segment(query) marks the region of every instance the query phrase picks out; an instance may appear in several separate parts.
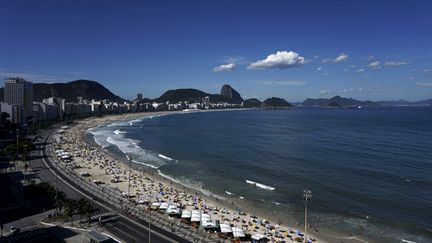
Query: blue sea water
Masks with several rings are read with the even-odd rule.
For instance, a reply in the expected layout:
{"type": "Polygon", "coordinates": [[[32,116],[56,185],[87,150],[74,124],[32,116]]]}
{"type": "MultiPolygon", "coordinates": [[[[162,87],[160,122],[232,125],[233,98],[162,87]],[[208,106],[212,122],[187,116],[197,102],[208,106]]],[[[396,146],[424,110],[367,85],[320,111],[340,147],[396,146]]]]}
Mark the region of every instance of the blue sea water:
{"type": "Polygon", "coordinates": [[[218,112],[206,112],[158,116],[126,122],[120,122],[92,129],[95,141],[113,151],[121,151],[131,156],[135,162],[150,165],[165,175],[185,184],[223,196],[228,200],[241,201],[246,208],[253,208],[287,224],[303,223],[303,209],[302,195],[304,187],[312,190],[312,199],[309,205],[311,227],[322,234],[358,235],[375,242],[400,242],[404,240],[418,242],[432,242],[432,107],[391,107],[385,108],[341,109],[302,108],[291,110],[253,110],[218,112]],[[259,187],[245,181],[253,181],[264,185],[259,187]]]}

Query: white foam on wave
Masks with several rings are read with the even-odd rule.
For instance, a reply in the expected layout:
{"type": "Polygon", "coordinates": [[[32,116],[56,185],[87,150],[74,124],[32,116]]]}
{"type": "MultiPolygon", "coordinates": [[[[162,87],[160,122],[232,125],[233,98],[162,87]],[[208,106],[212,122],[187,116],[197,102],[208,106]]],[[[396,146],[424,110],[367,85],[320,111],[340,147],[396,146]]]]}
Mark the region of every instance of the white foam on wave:
{"type": "Polygon", "coordinates": [[[160,171],[160,169],[157,169],[158,174],[163,177],[178,184],[192,189],[200,192],[207,196],[213,197],[221,200],[225,200],[226,198],[210,192],[210,191],[203,189],[202,184],[202,183],[194,181],[192,181],[189,179],[181,180],[183,179],[177,179],[171,176],[165,174],[160,171]]]}
{"type": "Polygon", "coordinates": [[[233,195],[233,193],[228,191],[225,191],[225,193],[229,195],[233,195]]]}
{"type": "Polygon", "coordinates": [[[259,188],[272,191],[276,189],[275,188],[270,186],[265,185],[254,181],[248,180],[246,180],[246,183],[253,185],[254,185],[259,188]]]}
{"type": "Polygon", "coordinates": [[[105,141],[110,144],[114,145],[119,148],[122,153],[126,154],[128,158],[132,157],[132,161],[136,163],[142,164],[156,169],[157,168],[167,163],[154,154],[145,150],[139,146],[137,141],[130,139],[125,138],[120,135],[114,137],[108,136],[105,141]]]}
{"type": "Polygon", "coordinates": [[[118,129],[114,131],[114,134],[118,135],[122,134],[125,134],[127,132],[123,131],[120,131],[122,130],[118,129]]]}
{"type": "Polygon", "coordinates": [[[406,239],[401,239],[402,242],[409,243],[417,243],[415,241],[405,240],[406,239]]]}
{"type": "Polygon", "coordinates": [[[93,136],[93,138],[94,142],[103,148],[105,148],[111,144],[107,142],[106,139],[107,136],[111,135],[111,131],[103,130],[91,130],[93,131],[89,131],[93,136]]]}
{"type": "Polygon", "coordinates": [[[162,154],[158,154],[159,157],[167,160],[172,161],[173,159],[169,157],[162,154]]]}
{"type": "Polygon", "coordinates": [[[132,162],[146,166],[154,169],[157,169],[158,167],[151,164],[145,163],[140,161],[134,160],[132,160],[132,162]]]}
{"type": "Polygon", "coordinates": [[[114,122],[105,126],[109,127],[124,127],[129,125],[129,123],[124,121],[120,121],[118,122],[114,122]]]}

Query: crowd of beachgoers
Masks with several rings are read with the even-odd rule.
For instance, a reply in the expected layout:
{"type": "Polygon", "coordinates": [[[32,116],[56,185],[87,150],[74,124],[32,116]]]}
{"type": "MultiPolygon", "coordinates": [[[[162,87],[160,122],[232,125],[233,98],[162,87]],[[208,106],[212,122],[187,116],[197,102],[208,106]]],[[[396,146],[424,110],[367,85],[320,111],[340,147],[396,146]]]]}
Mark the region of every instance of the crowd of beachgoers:
{"type": "MultiPolygon", "coordinates": [[[[130,167],[123,161],[117,159],[103,148],[87,143],[84,136],[85,132],[91,127],[121,119],[131,119],[124,116],[120,117],[91,118],[79,121],[74,124],[64,128],[59,135],[62,139],[58,139],[54,149],[59,160],[72,166],[77,176],[103,187],[108,186],[116,189],[124,198],[124,208],[131,204],[127,201],[132,200],[137,207],[144,207],[158,212],[172,218],[178,218],[179,222],[185,223],[197,228],[201,227],[212,233],[218,234],[221,239],[261,242],[303,242],[304,235],[300,230],[284,226],[250,213],[234,210],[222,204],[216,200],[201,193],[184,190],[184,186],[162,178],[152,169],[137,170],[130,167]]],[[[310,241],[317,241],[313,237],[309,237],[310,241]]]]}

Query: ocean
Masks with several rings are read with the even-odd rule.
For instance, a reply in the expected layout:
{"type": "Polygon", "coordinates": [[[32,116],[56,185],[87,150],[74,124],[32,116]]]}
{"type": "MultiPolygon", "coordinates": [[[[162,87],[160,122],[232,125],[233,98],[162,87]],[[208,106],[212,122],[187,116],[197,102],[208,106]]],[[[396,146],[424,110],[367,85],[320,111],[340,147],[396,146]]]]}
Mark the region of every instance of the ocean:
{"type": "Polygon", "coordinates": [[[304,216],[303,190],[308,187],[312,192],[312,198],[308,205],[309,221],[313,230],[323,235],[335,235],[342,238],[353,236],[375,242],[432,242],[432,107],[381,107],[379,108],[343,109],[301,108],[293,109],[264,109],[214,112],[203,112],[155,116],[129,121],[100,126],[90,130],[95,142],[113,153],[130,155],[133,161],[153,169],[162,175],[183,184],[224,198],[238,203],[238,210],[254,210],[282,223],[302,227],[304,216]]]}

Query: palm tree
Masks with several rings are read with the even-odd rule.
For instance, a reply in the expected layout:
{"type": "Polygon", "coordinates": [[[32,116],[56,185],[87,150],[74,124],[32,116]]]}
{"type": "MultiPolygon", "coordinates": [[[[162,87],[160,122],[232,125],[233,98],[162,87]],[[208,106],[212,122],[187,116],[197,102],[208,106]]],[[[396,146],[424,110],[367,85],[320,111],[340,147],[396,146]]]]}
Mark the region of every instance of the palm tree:
{"type": "Polygon", "coordinates": [[[73,199],[68,199],[66,203],[66,209],[65,207],[66,214],[69,218],[70,216],[71,221],[71,225],[73,225],[73,216],[77,207],[77,202],[73,199]]]}
{"type": "Polygon", "coordinates": [[[56,194],[55,200],[56,202],[56,206],[58,209],[59,214],[63,213],[62,212],[63,207],[66,205],[67,199],[66,194],[64,192],[60,191],[59,190],[56,194]]]}
{"type": "Polygon", "coordinates": [[[86,213],[85,212],[85,207],[87,207],[88,201],[83,198],[80,198],[76,203],[76,204],[80,218],[80,223],[82,219],[82,214],[86,213]]]}
{"type": "Polygon", "coordinates": [[[88,222],[88,227],[90,227],[90,221],[91,215],[95,208],[94,207],[92,203],[87,201],[87,204],[85,208],[84,209],[88,222]]]}

